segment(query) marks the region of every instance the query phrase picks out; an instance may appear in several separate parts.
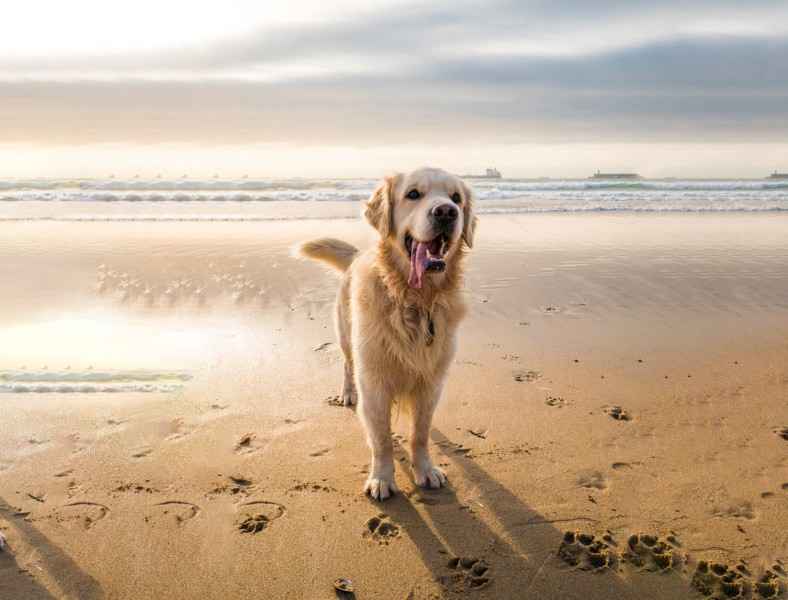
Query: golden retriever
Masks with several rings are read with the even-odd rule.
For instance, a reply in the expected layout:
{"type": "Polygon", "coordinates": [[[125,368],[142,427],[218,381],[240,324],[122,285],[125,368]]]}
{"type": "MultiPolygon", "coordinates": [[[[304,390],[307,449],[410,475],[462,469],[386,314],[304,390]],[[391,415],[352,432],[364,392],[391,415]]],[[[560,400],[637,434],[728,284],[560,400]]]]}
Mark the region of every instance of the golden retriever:
{"type": "Polygon", "coordinates": [[[391,427],[392,406],[398,402],[412,417],[411,454],[415,482],[420,486],[436,488],[446,485],[446,476],[430,459],[428,446],[432,417],[441,395],[448,368],[455,354],[457,327],[466,310],[460,292],[463,257],[472,244],[476,222],[471,191],[462,180],[440,169],[424,168],[414,172],[387,177],[365,203],[363,215],[381,236],[377,246],[363,252],[344,242],[328,238],[306,242],[299,247],[300,255],[324,262],[344,273],[336,302],[336,331],[345,360],[342,396],[345,405],[353,405],[358,397],[358,410],[372,453],[371,471],[363,489],[374,499],[384,500],[396,492],[391,427]]]}

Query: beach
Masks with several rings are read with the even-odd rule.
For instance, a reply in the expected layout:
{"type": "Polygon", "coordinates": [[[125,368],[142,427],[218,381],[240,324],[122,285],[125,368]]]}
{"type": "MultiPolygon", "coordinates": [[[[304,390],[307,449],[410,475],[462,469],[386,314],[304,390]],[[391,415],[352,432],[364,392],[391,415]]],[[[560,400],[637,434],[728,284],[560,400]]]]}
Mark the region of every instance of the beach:
{"type": "Polygon", "coordinates": [[[332,319],[337,278],[319,266],[292,258],[294,243],[326,235],[368,248],[376,238],[352,201],[330,214],[327,202],[235,203],[199,214],[188,201],[175,208],[145,207],[150,219],[129,218],[128,200],[75,207],[70,219],[52,217],[45,197],[0,222],[0,532],[8,542],[0,557],[0,599],[79,598],[336,598],[335,579],[350,579],[357,598],[669,599],[699,597],[773,597],[788,593],[788,218],[786,212],[637,211],[514,211],[504,203],[482,215],[464,286],[469,313],[461,328],[459,349],[434,424],[431,450],[450,480],[445,490],[420,490],[413,483],[407,453],[408,417],[395,419],[398,496],[375,503],[361,493],[370,458],[355,412],[336,403],[342,381],[342,356],[335,342],[332,319]]]}

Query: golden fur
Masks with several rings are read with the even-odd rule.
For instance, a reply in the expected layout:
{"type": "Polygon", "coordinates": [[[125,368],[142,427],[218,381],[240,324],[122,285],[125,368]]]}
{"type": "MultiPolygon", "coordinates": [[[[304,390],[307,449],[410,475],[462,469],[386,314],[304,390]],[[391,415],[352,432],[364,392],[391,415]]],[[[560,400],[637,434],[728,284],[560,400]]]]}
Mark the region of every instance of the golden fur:
{"type": "Polygon", "coordinates": [[[407,175],[401,174],[386,178],[365,204],[364,216],[380,235],[378,245],[362,253],[340,240],[324,239],[304,243],[300,248],[301,255],[325,262],[344,272],[336,302],[336,330],[345,359],[345,377],[341,398],[347,406],[356,403],[372,452],[372,466],[364,490],[374,498],[383,499],[396,492],[390,428],[392,407],[396,402],[406,408],[412,419],[411,451],[416,484],[437,488],[445,484],[446,476],[430,461],[428,443],[432,416],[441,394],[447,371],[455,352],[457,327],[466,310],[460,292],[465,253],[472,245],[476,221],[470,189],[458,178],[438,169],[422,169],[407,175]],[[408,285],[410,262],[405,240],[406,234],[425,242],[436,236],[431,211],[438,205],[447,205],[460,195],[460,209],[445,258],[446,270],[425,274],[422,288],[416,289],[408,285]],[[406,197],[407,191],[417,189],[422,196],[415,201],[406,197]]]}

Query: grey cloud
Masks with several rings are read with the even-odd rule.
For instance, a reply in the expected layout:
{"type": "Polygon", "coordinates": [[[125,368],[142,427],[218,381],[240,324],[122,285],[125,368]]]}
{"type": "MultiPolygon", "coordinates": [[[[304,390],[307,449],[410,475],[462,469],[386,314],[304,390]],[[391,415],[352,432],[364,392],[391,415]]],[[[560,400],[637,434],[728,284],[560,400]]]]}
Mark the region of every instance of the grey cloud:
{"type": "Polygon", "coordinates": [[[338,23],[273,31],[200,49],[183,49],[154,57],[111,57],[91,65],[130,70],[125,78],[115,82],[79,81],[0,81],[0,125],[4,140],[68,143],[121,141],[222,143],[287,141],[314,144],[455,143],[546,141],[784,141],[788,126],[788,37],[677,35],[602,52],[550,57],[513,53],[490,56],[479,52],[490,39],[510,39],[546,31],[568,34],[616,22],[622,27],[667,20],[673,22],[713,14],[717,19],[785,17],[785,3],[716,1],[674,2],[556,0],[549,2],[502,2],[482,8],[470,3],[360,16],[338,23]],[[175,82],[134,79],[135,72],[154,60],[160,69],[213,69],[218,76],[230,68],[253,64],[275,64],[330,55],[354,55],[374,66],[386,56],[402,60],[395,67],[353,75],[330,73],[275,83],[248,82],[226,79],[175,82]],[[450,57],[440,47],[462,38],[466,51],[450,57]]]}
{"type": "Polygon", "coordinates": [[[547,35],[570,42],[579,34],[603,37],[611,35],[611,30],[627,33],[640,31],[645,37],[658,30],[669,36],[670,30],[698,20],[712,17],[718,22],[738,23],[749,19],[764,26],[783,23],[788,31],[788,6],[783,2],[772,0],[711,0],[646,2],[642,0],[538,0],[527,2],[512,0],[499,0],[495,2],[443,2],[365,13],[335,21],[273,29],[263,28],[252,34],[199,46],[121,56],[97,54],[89,57],[49,57],[45,60],[19,60],[0,57],[0,69],[8,71],[75,69],[115,69],[120,73],[155,68],[160,71],[191,69],[224,69],[293,62],[305,59],[330,62],[333,57],[356,56],[372,63],[386,57],[406,59],[431,60],[458,46],[482,49],[490,43],[505,43],[540,38],[547,35]]]}

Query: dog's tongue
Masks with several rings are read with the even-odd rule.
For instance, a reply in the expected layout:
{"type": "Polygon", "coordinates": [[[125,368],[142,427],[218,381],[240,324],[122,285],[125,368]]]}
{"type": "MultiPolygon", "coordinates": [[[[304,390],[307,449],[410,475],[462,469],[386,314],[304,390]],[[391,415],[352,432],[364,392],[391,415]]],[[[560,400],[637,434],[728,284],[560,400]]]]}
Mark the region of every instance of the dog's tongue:
{"type": "Polygon", "coordinates": [[[409,278],[408,283],[410,287],[418,289],[422,288],[423,277],[429,262],[428,251],[428,243],[413,241],[414,246],[411,253],[411,261],[409,278]]]}

